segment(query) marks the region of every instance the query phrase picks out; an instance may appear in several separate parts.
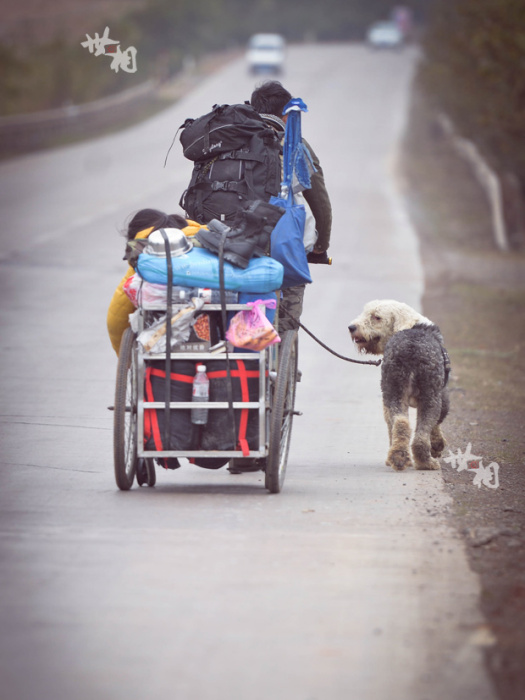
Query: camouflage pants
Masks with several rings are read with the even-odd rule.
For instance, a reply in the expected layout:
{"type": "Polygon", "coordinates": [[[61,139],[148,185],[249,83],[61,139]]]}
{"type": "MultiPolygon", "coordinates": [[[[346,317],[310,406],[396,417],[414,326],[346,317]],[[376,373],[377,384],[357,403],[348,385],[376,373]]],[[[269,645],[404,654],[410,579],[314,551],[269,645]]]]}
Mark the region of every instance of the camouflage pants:
{"type": "Polygon", "coordinates": [[[278,332],[289,330],[297,329],[302,312],[305,289],[305,285],[299,285],[282,290],[282,297],[279,302],[278,321],[278,332]]]}

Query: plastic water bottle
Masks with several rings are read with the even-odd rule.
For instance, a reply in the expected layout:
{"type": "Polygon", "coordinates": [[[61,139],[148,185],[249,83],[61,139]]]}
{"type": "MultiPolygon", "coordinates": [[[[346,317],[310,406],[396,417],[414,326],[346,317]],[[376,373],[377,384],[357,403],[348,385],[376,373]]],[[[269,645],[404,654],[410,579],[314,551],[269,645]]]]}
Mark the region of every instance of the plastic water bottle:
{"type": "MultiPolygon", "coordinates": [[[[207,402],[209,399],[209,379],[206,373],[206,365],[198,365],[196,374],[193,381],[192,400],[196,402],[207,402]]],[[[208,418],[208,408],[193,408],[191,411],[191,423],[198,425],[206,425],[208,418]]]]}
{"type": "MultiPolygon", "coordinates": [[[[220,290],[212,289],[199,289],[199,296],[207,297],[208,303],[218,304],[221,303],[220,294],[220,290]]],[[[236,292],[229,290],[225,290],[225,303],[228,304],[233,303],[237,303],[239,294],[236,292]]]]}
{"type": "MultiPolygon", "coordinates": [[[[173,297],[182,302],[189,302],[192,297],[204,298],[205,303],[211,303],[216,304],[220,303],[220,291],[215,289],[178,286],[173,286],[173,297]]],[[[238,293],[230,290],[225,290],[225,303],[237,303],[238,299],[238,293]]]]}

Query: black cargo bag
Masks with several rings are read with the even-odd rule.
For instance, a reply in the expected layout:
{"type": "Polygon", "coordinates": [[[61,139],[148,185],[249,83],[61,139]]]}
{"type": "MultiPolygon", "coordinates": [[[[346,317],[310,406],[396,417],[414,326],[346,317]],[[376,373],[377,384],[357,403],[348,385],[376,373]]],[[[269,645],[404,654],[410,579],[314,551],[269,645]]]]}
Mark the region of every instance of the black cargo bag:
{"type": "MultiPolygon", "coordinates": [[[[144,409],[144,433],[145,449],[155,451],[168,450],[181,451],[198,449],[198,432],[197,427],[191,423],[191,409],[170,409],[169,445],[165,445],[165,407],[158,409],[144,409]]],[[[193,381],[196,371],[196,362],[187,360],[172,361],[170,374],[171,390],[171,401],[191,402],[192,398],[193,381]]],[[[144,391],[145,401],[165,401],[166,381],[165,361],[153,361],[146,366],[144,391]]]]}
{"type": "Polygon", "coordinates": [[[270,197],[279,194],[281,184],[280,139],[276,133],[249,104],[215,106],[211,112],[195,120],[189,119],[184,123],[180,138],[184,156],[195,163],[190,183],[180,200],[180,205],[191,219],[205,224],[214,218],[231,224],[237,211],[249,201],[256,200],[269,201],[270,197]]]}
{"type": "MultiPolygon", "coordinates": [[[[234,443],[230,412],[226,409],[209,410],[208,421],[202,432],[200,448],[204,450],[224,450],[241,449],[246,456],[249,450],[259,450],[259,416],[258,409],[235,409],[235,432],[236,438],[234,443]]],[[[230,360],[233,402],[246,401],[255,402],[259,400],[259,360],[248,361],[230,360]]],[[[228,401],[227,373],[225,360],[207,362],[207,371],[210,382],[210,401],[228,401]]]]}
{"type": "MultiPolygon", "coordinates": [[[[251,450],[259,450],[259,409],[235,409],[235,443],[233,436],[232,425],[228,409],[209,409],[207,425],[198,426],[191,423],[191,409],[170,409],[169,445],[165,445],[165,407],[157,409],[144,409],[144,431],[145,449],[154,451],[169,450],[179,451],[208,450],[229,450],[240,449],[246,454],[251,450]]],[[[259,361],[230,361],[233,401],[259,401],[259,361]]],[[[198,362],[187,360],[177,360],[171,362],[171,401],[191,402],[193,382],[198,362]]],[[[164,361],[153,361],[148,364],[145,374],[145,401],[165,401],[166,374],[164,361]]],[[[226,360],[214,360],[205,362],[210,383],[209,401],[228,402],[226,360]]],[[[225,459],[221,465],[229,461],[225,459]]],[[[198,466],[208,466],[204,463],[198,466]]]]}

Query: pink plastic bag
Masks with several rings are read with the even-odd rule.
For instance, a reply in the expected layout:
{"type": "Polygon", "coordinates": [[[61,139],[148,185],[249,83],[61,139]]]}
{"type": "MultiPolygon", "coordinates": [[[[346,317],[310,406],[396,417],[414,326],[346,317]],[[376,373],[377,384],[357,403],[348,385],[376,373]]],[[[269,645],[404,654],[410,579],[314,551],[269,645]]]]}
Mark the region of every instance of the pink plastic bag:
{"type": "Polygon", "coordinates": [[[263,300],[258,300],[246,304],[251,308],[248,310],[241,310],[232,318],[225,338],[234,346],[242,349],[259,351],[281,340],[276,330],[267,318],[262,306],[273,309],[276,307],[276,299],[263,300]]]}
{"type": "MultiPolygon", "coordinates": [[[[155,310],[166,306],[167,298],[167,288],[165,284],[150,283],[142,279],[137,272],[126,280],[123,287],[124,292],[136,307],[141,307],[147,310],[155,310]]],[[[173,300],[178,301],[174,293],[173,300]]]]}

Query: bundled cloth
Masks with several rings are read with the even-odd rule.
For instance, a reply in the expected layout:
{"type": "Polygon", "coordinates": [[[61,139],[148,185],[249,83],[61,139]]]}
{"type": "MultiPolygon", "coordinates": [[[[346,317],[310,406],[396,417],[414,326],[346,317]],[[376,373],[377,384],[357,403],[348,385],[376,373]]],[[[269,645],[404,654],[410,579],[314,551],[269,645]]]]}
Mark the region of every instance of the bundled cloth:
{"type": "MultiPolygon", "coordinates": [[[[140,307],[145,310],[155,310],[166,308],[167,302],[167,285],[147,282],[141,278],[139,274],[135,273],[124,282],[123,290],[135,307],[140,307]]],[[[203,298],[205,303],[220,304],[220,291],[207,288],[188,287],[176,285],[172,287],[172,298],[175,303],[186,303],[194,297],[203,298]]],[[[239,293],[227,290],[225,296],[226,303],[238,303],[239,293]]]]}

